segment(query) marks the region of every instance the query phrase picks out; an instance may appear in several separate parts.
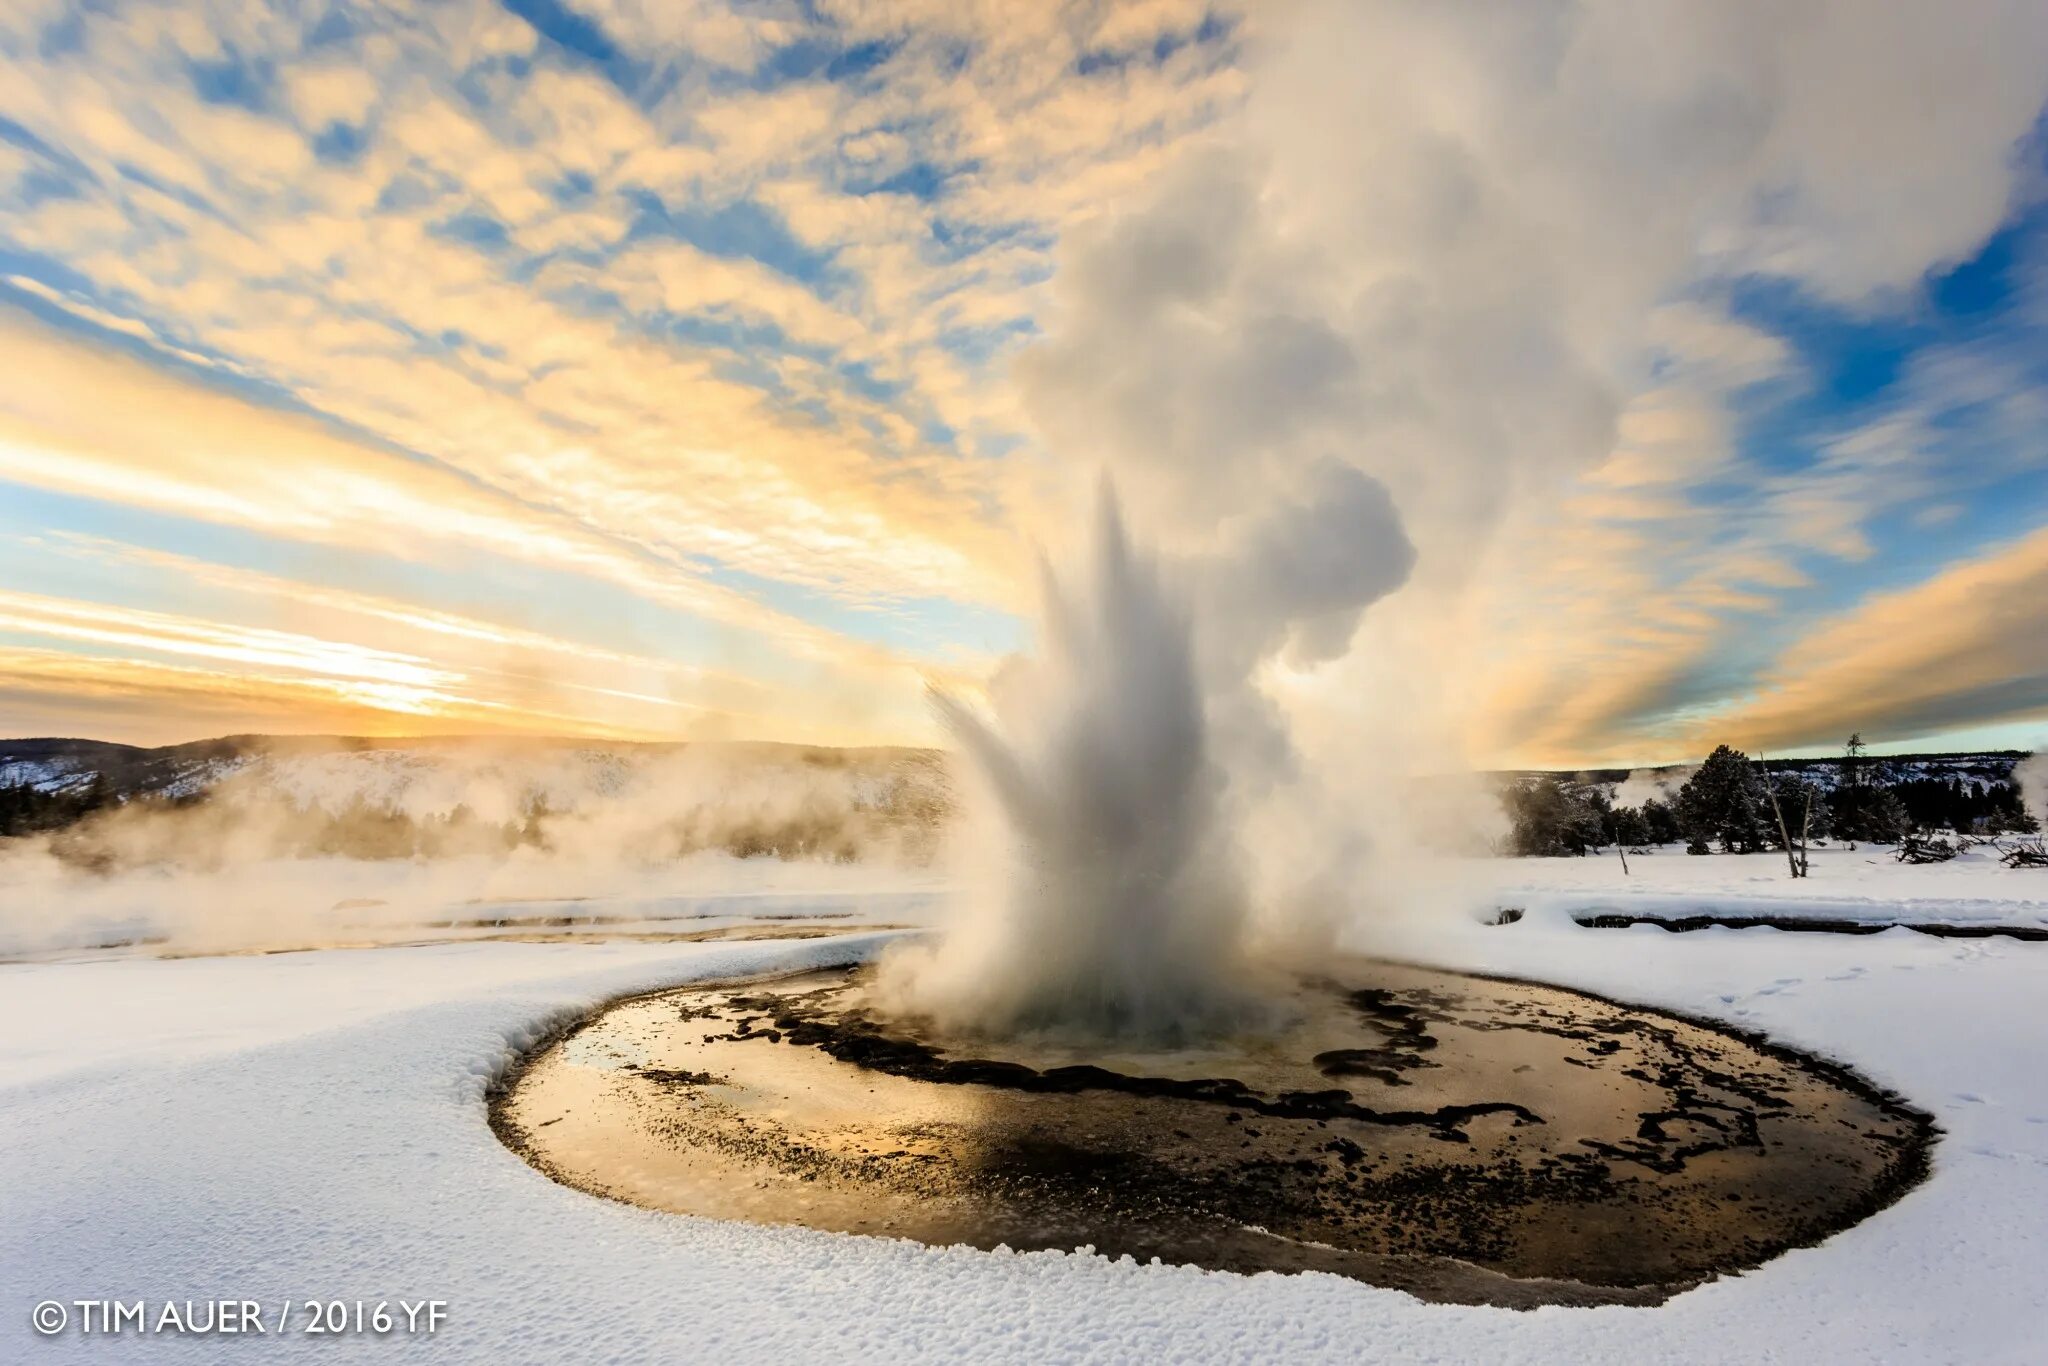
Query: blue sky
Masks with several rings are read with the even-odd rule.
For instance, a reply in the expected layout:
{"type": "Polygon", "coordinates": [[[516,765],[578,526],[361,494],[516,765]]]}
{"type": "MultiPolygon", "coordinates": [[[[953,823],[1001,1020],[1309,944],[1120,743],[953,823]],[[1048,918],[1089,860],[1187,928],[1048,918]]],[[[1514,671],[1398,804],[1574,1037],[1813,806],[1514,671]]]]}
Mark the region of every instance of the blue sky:
{"type": "MultiPolygon", "coordinates": [[[[107,3],[15,8],[0,31],[0,656],[0,730],[164,741],[235,730],[523,730],[651,737],[745,735],[834,741],[929,740],[926,682],[972,686],[1028,638],[1033,546],[1060,538],[1063,487],[1151,457],[1072,448],[1047,432],[1046,412],[1090,416],[1092,397],[1019,387],[1014,366],[1095,304],[1062,265],[1211,146],[1273,137],[1259,17],[1186,0],[994,6],[519,0],[432,6],[107,3]]],[[[2038,628],[2037,537],[2048,524],[2048,237],[2040,101],[1987,75],[1982,116],[1898,157],[1974,168],[1931,228],[1848,212],[1787,246],[1770,197],[1854,208],[1856,186],[1822,185],[1834,143],[1757,153],[1741,214],[1701,223],[1735,239],[1652,281],[1641,308],[1586,344],[1612,393],[1616,425],[1564,464],[1569,478],[1484,532],[1502,560],[1534,533],[1631,556],[1624,576],[1571,554],[1469,587],[1475,607],[1511,624],[1488,637],[1501,695],[1473,699],[1472,759],[1562,762],[1682,758],[1715,726],[1794,746],[1858,727],[1890,747],[2034,742],[2048,719],[2048,660],[1988,640],[2038,628]],[[1887,656],[1885,615],[1947,610],[1958,574],[1991,564],[1986,620],[1937,657],[1887,656]],[[1719,435],[1648,479],[1632,435],[1672,416],[1719,435]],[[1904,684],[1952,668],[1949,694],[1904,684]]],[[[1423,9],[1393,3],[1343,17],[1389,53],[1453,46],[1423,9]]],[[[1429,497],[1387,474],[1427,553],[1429,497]]],[[[1206,533],[1163,514],[1154,532],[1173,554],[1206,533]]],[[[1491,135],[1433,111],[1435,146],[1491,135]]],[[[1270,149],[1280,177],[1312,138],[1270,149]]],[[[1429,286],[1432,261],[1385,262],[1429,286]]]]}

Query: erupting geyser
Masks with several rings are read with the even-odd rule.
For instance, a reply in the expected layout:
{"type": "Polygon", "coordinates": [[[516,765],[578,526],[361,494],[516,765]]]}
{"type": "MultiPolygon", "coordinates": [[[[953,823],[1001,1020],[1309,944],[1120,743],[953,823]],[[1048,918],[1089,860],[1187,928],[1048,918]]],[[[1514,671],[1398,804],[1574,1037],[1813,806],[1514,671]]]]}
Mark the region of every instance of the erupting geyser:
{"type": "Polygon", "coordinates": [[[1046,1029],[1165,1041],[1240,1023],[1257,1008],[1245,989],[1245,906],[1220,812],[1224,780],[1212,757],[1189,608],[1169,591],[1156,567],[1132,548],[1113,493],[1100,496],[1087,579],[1078,592],[1044,568],[1042,639],[1037,657],[1013,663],[992,689],[994,719],[943,693],[935,701],[969,768],[976,858],[965,861],[963,914],[939,944],[905,947],[882,961],[878,991],[892,1009],[928,1015],[947,1027],[996,1032],[1046,1029]]]}
{"type": "Polygon", "coordinates": [[[1208,612],[1198,639],[1192,607],[1129,542],[1115,499],[1103,491],[1080,584],[1044,572],[1039,653],[1010,665],[991,687],[992,714],[939,694],[970,784],[961,906],[942,938],[895,947],[871,968],[814,972],[763,983],[696,985],[617,1002],[535,1053],[495,1091],[492,1124],[507,1143],[558,1181],[653,1208],[983,1247],[1077,1248],[1243,1271],[1318,1269],[1403,1288],[1428,1299],[1514,1305],[1652,1303],[1702,1280],[1820,1238],[1882,1207],[1926,1172],[1927,1119],[1847,1071],[1710,1026],[1557,989],[1324,954],[1312,974],[1254,973],[1238,832],[1248,792],[1269,800],[1287,745],[1257,744],[1256,665],[1278,642],[1308,623],[1334,635],[1405,574],[1412,555],[1382,487],[1334,467],[1320,498],[1229,530],[1235,556],[1175,564],[1208,612]],[[1299,533],[1333,508],[1352,529],[1338,546],[1299,533]]]}

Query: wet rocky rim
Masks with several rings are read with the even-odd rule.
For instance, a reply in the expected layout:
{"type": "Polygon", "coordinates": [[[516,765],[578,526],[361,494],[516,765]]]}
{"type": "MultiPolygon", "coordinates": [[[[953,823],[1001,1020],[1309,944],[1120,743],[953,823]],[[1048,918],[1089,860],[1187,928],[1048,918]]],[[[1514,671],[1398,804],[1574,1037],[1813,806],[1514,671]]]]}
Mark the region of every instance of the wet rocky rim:
{"type": "Polygon", "coordinates": [[[1381,963],[1376,970],[1454,985],[1310,982],[1358,1020],[1365,1045],[1320,1049],[1304,1060],[1319,1084],[1284,1087],[1066,1060],[1038,1066],[925,1039],[846,1000],[856,971],[691,984],[619,997],[540,1040],[493,1083],[489,1120],[501,1141],[555,1181],[632,1204],[990,1247],[1065,1247],[1236,1271],[1324,1269],[1436,1300],[1510,1305],[1653,1303],[1717,1275],[1749,1269],[1875,1215],[1925,1178],[1939,1131],[1929,1116],[1845,1066],[1724,1023],[1515,978],[1381,963]],[[809,1054],[915,1094],[976,1098],[975,1126],[907,1123],[874,1135],[817,1142],[725,1103],[757,1060],[809,1054]],[[613,1077],[631,1106],[601,1122],[572,1107],[544,1120],[517,1101],[533,1069],[629,1007],[696,1030],[704,1066],[625,1062],[613,1077]],[[566,1135],[579,1126],[624,1123],[734,1182],[802,1191],[790,1209],[740,1210],[615,1181],[566,1135]],[[1557,1052],[1511,1068],[1533,1076],[1514,1097],[1445,1098],[1440,1070],[1459,1044],[1493,1047],[1492,1036],[1557,1052]],[[1621,1129],[1593,1127],[1547,1103],[1582,1078],[1636,1089],[1621,1129]]]}

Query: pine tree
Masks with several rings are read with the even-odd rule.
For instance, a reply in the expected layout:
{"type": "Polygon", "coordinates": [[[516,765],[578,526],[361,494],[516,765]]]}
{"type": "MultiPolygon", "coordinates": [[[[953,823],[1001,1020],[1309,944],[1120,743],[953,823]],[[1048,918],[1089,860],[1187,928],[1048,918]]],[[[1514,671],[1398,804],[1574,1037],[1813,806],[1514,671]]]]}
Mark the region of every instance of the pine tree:
{"type": "Polygon", "coordinates": [[[1640,809],[1622,806],[1613,808],[1605,822],[1607,837],[1611,842],[1626,847],[1641,846],[1652,842],[1648,822],[1640,809]]]}
{"type": "Polygon", "coordinates": [[[1858,732],[1852,734],[1845,744],[1843,756],[1838,765],[1841,787],[1848,788],[1862,787],[1864,780],[1864,770],[1866,747],[1858,732]]]}
{"type": "Polygon", "coordinates": [[[1853,841],[1895,842],[1913,827],[1913,816],[1896,791],[1888,786],[1863,783],[1853,787],[1845,787],[1835,792],[1831,805],[1833,829],[1838,838],[1853,841]]]}
{"type": "Polygon", "coordinates": [[[1910,833],[1912,822],[1906,807],[1890,789],[1879,789],[1876,797],[1864,811],[1865,838],[1881,842],[1896,842],[1910,833]]]}
{"type": "Polygon", "coordinates": [[[1509,847],[1516,855],[1533,856],[1582,855],[1604,843],[1603,811],[1599,800],[1576,786],[1568,785],[1555,775],[1545,775],[1532,782],[1515,784],[1503,792],[1503,803],[1510,821],[1509,847]]]}
{"type": "Polygon", "coordinates": [[[104,773],[95,771],[83,794],[77,801],[76,810],[80,816],[88,815],[106,808],[114,800],[104,773]]]}
{"type": "Polygon", "coordinates": [[[1641,813],[1646,830],[1646,843],[1663,844],[1675,842],[1681,838],[1679,825],[1670,805],[1656,798],[1649,798],[1642,804],[1641,813]]]}
{"type": "Polygon", "coordinates": [[[1765,793],[1750,761],[1741,752],[1720,744],[1681,789],[1676,798],[1676,813],[1679,826],[1693,848],[1717,841],[1723,852],[1748,853],[1763,848],[1765,793]]]}

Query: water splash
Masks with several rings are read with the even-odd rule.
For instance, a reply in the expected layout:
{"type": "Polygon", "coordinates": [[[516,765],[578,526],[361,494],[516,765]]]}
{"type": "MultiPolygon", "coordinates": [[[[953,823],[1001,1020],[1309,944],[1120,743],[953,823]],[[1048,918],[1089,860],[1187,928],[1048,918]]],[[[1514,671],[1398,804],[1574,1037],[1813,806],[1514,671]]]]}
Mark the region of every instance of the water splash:
{"type": "Polygon", "coordinates": [[[993,717],[959,698],[937,693],[934,701],[965,760],[973,847],[963,870],[967,888],[958,922],[937,946],[906,948],[883,961],[879,991],[887,1005],[932,1016],[951,1026],[1002,1032],[1049,1029],[1170,1040],[1240,1024],[1259,1009],[1245,987],[1245,906],[1231,845],[1218,814],[1225,778],[1213,759],[1189,611],[1130,542],[1114,495],[1101,494],[1085,585],[1075,592],[1044,568],[1041,652],[1014,665],[992,690],[993,717]]]}

